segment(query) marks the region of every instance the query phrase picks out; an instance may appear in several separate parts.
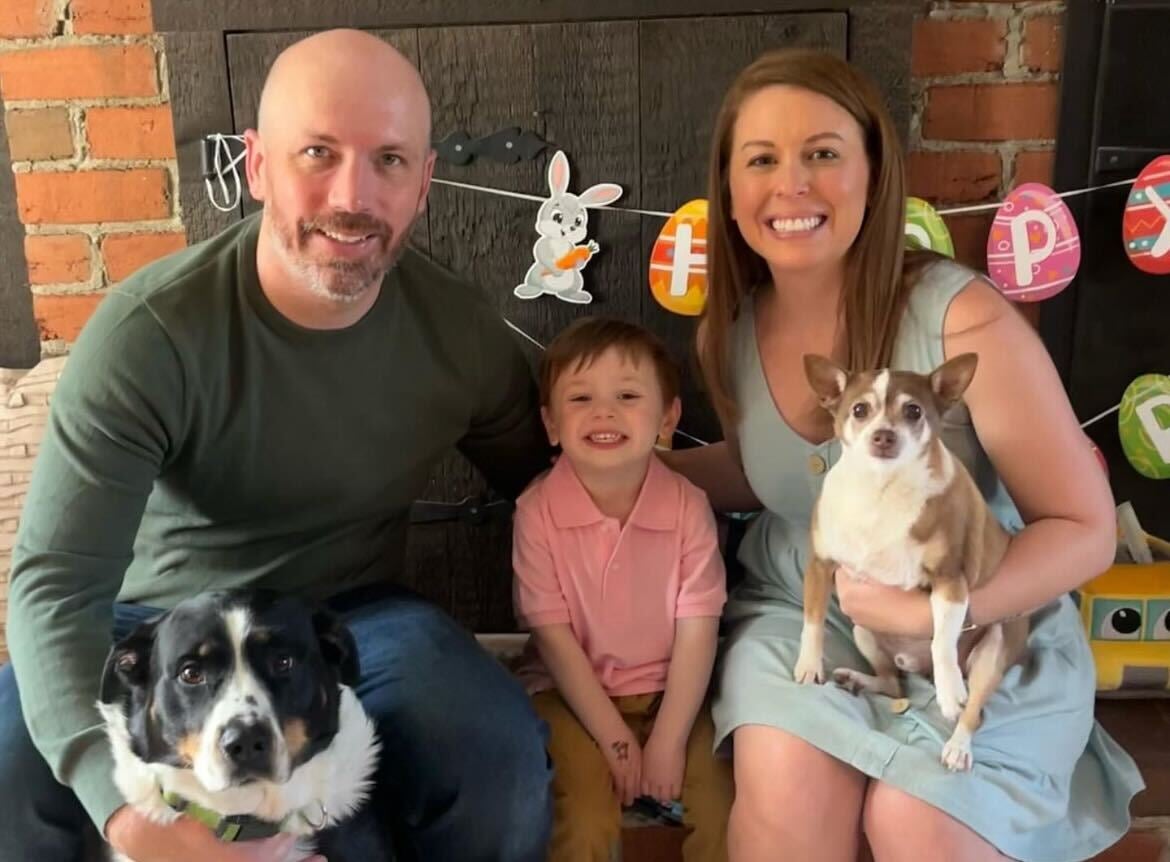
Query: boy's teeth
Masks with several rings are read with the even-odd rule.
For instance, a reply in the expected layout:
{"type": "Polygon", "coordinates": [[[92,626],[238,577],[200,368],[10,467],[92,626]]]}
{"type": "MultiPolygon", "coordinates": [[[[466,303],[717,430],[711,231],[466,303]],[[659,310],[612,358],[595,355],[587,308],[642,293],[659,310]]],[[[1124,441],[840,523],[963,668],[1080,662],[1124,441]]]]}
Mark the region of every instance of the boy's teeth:
{"type": "Polygon", "coordinates": [[[807,231],[813,230],[821,225],[825,219],[825,216],[813,216],[815,217],[780,219],[775,219],[771,221],[771,226],[774,231],[781,233],[807,231]]]}
{"type": "Polygon", "coordinates": [[[595,433],[588,436],[592,442],[606,443],[615,442],[620,439],[621,435],[616,433],[595,433]]]}

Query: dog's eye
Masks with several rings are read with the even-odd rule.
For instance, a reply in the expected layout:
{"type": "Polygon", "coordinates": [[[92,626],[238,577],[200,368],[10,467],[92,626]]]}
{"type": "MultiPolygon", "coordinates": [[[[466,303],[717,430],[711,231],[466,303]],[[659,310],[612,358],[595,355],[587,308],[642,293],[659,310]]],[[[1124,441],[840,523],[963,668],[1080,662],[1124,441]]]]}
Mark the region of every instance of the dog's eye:
{"type": "Polygon", "coordinates": [[[287,674],[292,670],[295,665],[295,659],[290,655],[285,654],[277,656],[273,661],[272,666],[274,674],[282,675],[287,674]]]}
{"type": "Polygon", "coordinates": [[[903,409],[903,414],[906,420],[912,422],[916,422],[922,418],[922,408],[918,405],[914,403],[907,403],[903,409]]]}
{"type": "Polygon", "coordinates": [[[204,673],[197,663],[186,663],[179,671],[178,678],[184,685],[198,685],[204,683],[204,673]]]}
{"type": "Polygon", "coordinates": [[[863,420],[868,416],[869,410],[869,406],[864,402],[858,402],[852,406],[851,411],[853,417],[859,420],[863,420]]]}

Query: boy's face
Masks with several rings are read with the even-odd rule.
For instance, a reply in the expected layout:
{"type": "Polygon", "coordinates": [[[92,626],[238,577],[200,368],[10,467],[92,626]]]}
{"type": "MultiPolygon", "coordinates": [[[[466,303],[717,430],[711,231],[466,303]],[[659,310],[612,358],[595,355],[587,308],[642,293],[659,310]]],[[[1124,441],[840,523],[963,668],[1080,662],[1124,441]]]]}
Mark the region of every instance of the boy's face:
{"type": "Polygon", "coordinates": [[[575,468],[606,471],[640,467],[660,436],[671,436],[679,419],[681,409],[678,397],[666,405],[653,362],[646,358],[637,360],[616,348],[609,348],[589,365],[567,369],[553,385],[549,405],[541,410],[551,444],[560,446],[575,468]]]}

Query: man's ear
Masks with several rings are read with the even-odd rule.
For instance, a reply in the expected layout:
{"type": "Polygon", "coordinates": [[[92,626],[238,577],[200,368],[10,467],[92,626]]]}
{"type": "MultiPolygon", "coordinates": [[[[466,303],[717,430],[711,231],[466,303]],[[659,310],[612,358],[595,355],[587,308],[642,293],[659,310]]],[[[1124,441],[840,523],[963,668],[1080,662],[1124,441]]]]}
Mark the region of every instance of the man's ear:
{"type": "Polygon", "coordinates": [[[245,173],[249,192],[253,199],[259,202],[264,202],[266,194],[266,187],[262,166],[265,156],[258,132],[253,129],[247,129],[244,134],[245,152],[245,173]]]}
{"type": "Polygon", "coordinates": [[[806,354],[803,358],[806,376],[820,404],[830,412],[834,411],[848,382],[848,373],[827,358],[816,354],[806,354]]]}
{"type": "Polygon", "coordinates": [[[103,703],[112,704],[120,701],[131,691],[149,686],[151,658],[159,617],[141,624],[128,635],[113,645],[105,663],[99,690],[99,700],[103,703]]]}
{"type": "Polygon", "coordinates": [[[418,205],[416,209],[416,215],[420,216],[425,212],[432,180],[434,167],[437,157],[437,153],[433,148],[428,150],[423,165],[423,172],[418,205]]]}
{"type": "Polygon", "coordinates": [[[321,652],[327,663],[337,669],[341,683],[352,688],[360,681],[360,668],[356,641],[348,628],[339,616],[332,612],[320,607],[313,614],[313,624],[321,652]]]}

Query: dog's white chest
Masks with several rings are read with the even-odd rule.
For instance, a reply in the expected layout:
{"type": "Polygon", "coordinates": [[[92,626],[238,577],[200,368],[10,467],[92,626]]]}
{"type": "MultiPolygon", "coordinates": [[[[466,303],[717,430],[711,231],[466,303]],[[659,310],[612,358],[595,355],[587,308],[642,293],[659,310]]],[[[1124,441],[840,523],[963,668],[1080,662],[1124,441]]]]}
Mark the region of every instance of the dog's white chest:
{"type": "Polygon", "coordinates": [[[917,588],[923,581],[923,546],[909,534],[919,518],[930,495],[935,492],[929,481],[922,482],[920,476],[882,476],[871,471],[854,469],[843,460],[827,475],[818,501],[816,543],[817,553],[872,580],[906,589],[917,588]]]}

